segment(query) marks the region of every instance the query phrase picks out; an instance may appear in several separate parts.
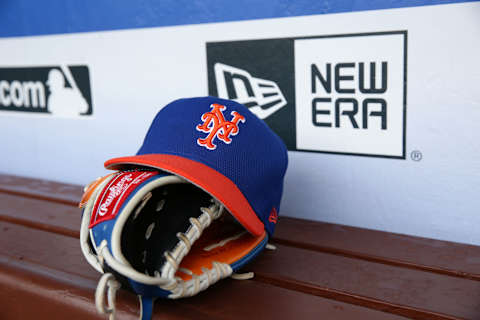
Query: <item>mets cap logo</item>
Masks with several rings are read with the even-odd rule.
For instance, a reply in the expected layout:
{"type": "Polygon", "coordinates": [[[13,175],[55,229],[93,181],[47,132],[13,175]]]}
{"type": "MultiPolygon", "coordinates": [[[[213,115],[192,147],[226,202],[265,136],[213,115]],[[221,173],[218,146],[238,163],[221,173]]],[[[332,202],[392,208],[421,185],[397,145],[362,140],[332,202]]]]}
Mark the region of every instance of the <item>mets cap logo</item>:
{"type": "Polygon", "coordinates": [[[245,122],[245,117],[240,114],[236,111],[232,111],[231,114],[233,117],[230,121],[226,121],[223,112],[227,108],[223,105],[214,103],[210,106],[212,110],[203,114],[201,117],[203,123],[196,126],[196,130],[201,132],[208,133],[207,137],[197,139],[197,144],[206,148],[209,150],[215,150],[217,146],[214,142],[214,139],[217,138],[227,144],[230,144],[232,140],[231,137],[237,135],[239,131],[239,122],[245,122]]]}

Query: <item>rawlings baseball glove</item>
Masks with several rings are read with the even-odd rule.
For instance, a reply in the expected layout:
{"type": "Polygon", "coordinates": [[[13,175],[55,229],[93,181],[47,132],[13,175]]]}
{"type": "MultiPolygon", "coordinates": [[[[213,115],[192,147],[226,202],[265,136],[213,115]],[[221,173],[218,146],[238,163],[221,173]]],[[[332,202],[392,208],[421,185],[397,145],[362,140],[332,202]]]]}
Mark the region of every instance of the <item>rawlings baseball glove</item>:
{"type": "MultiPolygon", "coordinates": [[[[97,180],[86,187],[80,206],[83,210],[80,239],[82,251],[90,264],[102,274],[95,296],[97,310],[113,319],[115,312],[115,293],[120,287],[128,289],[140,296],[142,304],[142,319],[151,319],[154,298],[176,299],[195,295],[223,278],[234,276],[236,271],[253,259],[265,248],[277,222],[278,212],[287,162],[287,153],[284,144],[267,126],[244,106],[232,101],[209,97],[177,100],[164,107],[156,116],[137,155],[109,160],[105,163],[106,167],[117,171],[97,180]]],[[[254,275],[247,273],[237,277],[248,278],[254,275]]]]}
{"type": "Polygon", "coordinates": [[[142,296],[143,308],[143,318],[150,318],[152,299],[158,297],[174,299],[195,295],[221,279],[228,277],[256,256],[266,246],[268,237],[265,231],[262,237],[255,237],[248,233],[225,209],[221,203],[199,188],[176,176],[145,169],[140,168],[127,171],[120,171],[102,178],[88,187],[81,205],[84,209],[81,227],[81,249],[91,265],[104,274],[97,287],[96,298],[97,307],[101,313],[114,314],[114,294],[120,285],[142,296]],[[106,289],[108,288],[109,308],[104,301],[106,289]]]}

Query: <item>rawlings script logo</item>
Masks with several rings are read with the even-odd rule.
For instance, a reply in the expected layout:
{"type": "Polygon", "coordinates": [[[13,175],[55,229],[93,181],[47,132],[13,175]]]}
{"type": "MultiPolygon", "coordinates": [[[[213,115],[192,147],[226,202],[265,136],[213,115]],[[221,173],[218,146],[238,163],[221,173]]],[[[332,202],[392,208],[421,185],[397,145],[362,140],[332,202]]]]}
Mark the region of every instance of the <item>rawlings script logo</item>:
{"type": "Polygon", "coordinates": [[[133,180],[132,175],[133,174],[129,174],[120,179],[117,184],[109,188],[109,192],[105,201],[105,202],[100,205],[99,210],[99,216],[103,216],[107,213],[108,209],[108,208],[115,199],[117,197],[123,193],[129,186],[130,185],[125,183],[132,181],[133,180]]]}
{"type": "Polygon", "coordinates": [[[196,143],[200,146],[203,146],[210,150],[215,150],[217,146],[214,143],[215,136],[216,137],[227,144],[231,144],[231,136],[237,135],[239,131],[238,124],[240,122],[245,122],[245,117],[241,115],[236,111],[232,111],[231,114],[233,117],[231,121],[226,121],[223,112],[226,108],[225,106],[218,104],[212,104],[211,106],[212,110],[203,114],[200,119],[205,122],[196,126],[196,130],[209,134],[205,139],[198,138],[196,143]]]}
{"type": "Polygon", "coordinates": [[[117,214],[130,195],[135,191],[137,187],[152,177],[158,174],[158,172],[152,171],[128,171],[116,173],[115,175],[106,186],[102,188],[101,194],[96,201],[93,209],[94,215],[92,213],[89,229],[105,221],[114,219],[117,214]]]}

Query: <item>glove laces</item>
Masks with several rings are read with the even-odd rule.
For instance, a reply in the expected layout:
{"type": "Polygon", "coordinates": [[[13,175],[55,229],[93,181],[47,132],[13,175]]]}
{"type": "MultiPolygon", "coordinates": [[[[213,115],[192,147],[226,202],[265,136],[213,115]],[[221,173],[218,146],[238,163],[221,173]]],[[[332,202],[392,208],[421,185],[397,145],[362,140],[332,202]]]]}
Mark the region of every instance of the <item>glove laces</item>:
{"type": "MultiPolygon", "coordinates": [[[[202,275],[196,275],[190,270],[179,267],[181,261],[190,251],[194,242],[201,236],[204,231],[211,223],[222,215],[224,210],[223,205],[214,200],[210,207],[200,207],[202,213],[198,218],[192,217],[189,219],[190,225],[189,229],[184,233],[178,232],[176,235],[178,242],[177,246],[171,251],[166,251],[164,254],[166,261],[161,273],[155,270],[155,277],[139,272],[128,265],[118,261],[110,252],[108,245],[107,240],[103,240],[97,248],[98,258],[99,264],[103,267],[104,263],[108,264],[112,269],[126,277],[133,280],[146,285],[154,285],[172,292],[168,297],[172,299],[193,296],[207,288],[221,279],[231,276],[235,280],[246,280],[254,277],[254,272],[249,272],[241,274],[234,273],[230,265],[216,261],[212,261],[212,268],[202,268],[202,275]],[[173,276],[178,271],[191,275],[191,279],[186,281],[177,276],[173,276]],[[172,273],[171,277],[167,276],[172,273]]],[[[99,313],[106,315],[112,320],[115,318],[115,301],[116,291],[120,288],[120,284],[111,273],[105,273],[101,278],[98,284],[95,295],[96,307],[99,313]]],[[[214,244],[213,247],[224,244],[229,241],[234,240],[241,235],[225,239],[218,244],[214,244]]]]}

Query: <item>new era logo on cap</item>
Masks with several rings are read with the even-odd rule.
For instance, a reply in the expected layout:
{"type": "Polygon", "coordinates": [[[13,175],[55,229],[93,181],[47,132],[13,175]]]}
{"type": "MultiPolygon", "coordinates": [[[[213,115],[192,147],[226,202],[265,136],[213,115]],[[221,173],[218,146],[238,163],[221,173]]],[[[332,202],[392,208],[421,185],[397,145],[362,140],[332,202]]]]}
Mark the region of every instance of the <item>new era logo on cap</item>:
{"type": "Polygon", "coordinates": [[[262,236],[266,231],[269,235],[273,233],[276,221],[270,213],[278,213],[283,187],[283,181],[288,161],[286,148],[283,142],[267,125],[244,106],[234,101],[211,97],[176,100],[166,106],[157,114],[148,131],[143,144],[135,156],[112,159],[105,163],[106,168],[121,169],[130,166],[146,166],[156,168],[180,176],[201,188],[220,201],[235,218],[253,235],[262,236]]]}

